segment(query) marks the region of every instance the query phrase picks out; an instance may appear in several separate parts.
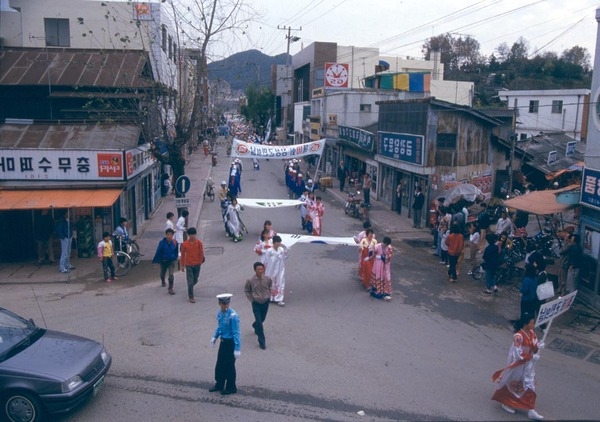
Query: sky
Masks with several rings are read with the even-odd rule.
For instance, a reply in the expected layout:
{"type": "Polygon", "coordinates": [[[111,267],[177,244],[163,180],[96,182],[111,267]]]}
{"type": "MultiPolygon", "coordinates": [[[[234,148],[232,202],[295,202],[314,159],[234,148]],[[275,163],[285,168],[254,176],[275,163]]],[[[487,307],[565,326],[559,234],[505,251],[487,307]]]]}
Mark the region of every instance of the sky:
{"type": "Polygon", "coordinates": [[[600,0],[258,0],[248,1],[260,15],[243,35],[214,52],[214,59],[220,59],[241,51],[256,49],[271,56],[287,52],[286,28],[292,28],[291,35],[299,37],[299,41],[290,44],[290,53],[294,54],[315,41],[336,42],[341,46],[378,47],[381,55],[422,58],[421,46],[430,37],[449,32],[455,37],[469,35],[480,43],[480,52],[487,57],[502,43],[507,43],[509,47],[521,36],[528,40],[530,56],[550,50],[559,54],[576,45],[587,48],[593,64],[597,27],[595,11],[600,5],[600,0]]]}

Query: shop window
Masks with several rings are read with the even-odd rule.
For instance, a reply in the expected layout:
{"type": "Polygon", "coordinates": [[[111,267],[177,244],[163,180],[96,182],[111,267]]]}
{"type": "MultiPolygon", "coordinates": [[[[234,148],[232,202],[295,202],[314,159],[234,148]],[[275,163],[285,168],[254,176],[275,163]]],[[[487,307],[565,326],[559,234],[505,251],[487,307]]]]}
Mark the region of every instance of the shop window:
{"type": "Polygon", "coordinates": [[[45,18],[44,21],[45,28],[45,32],[46,46],[65,47],[70,47],[70,37],[69,20],[65,19],[45,18]]]}
{"type": "Polygon", "coordinates": [[[436,148],[439,149],[452,149],[452,150],[456,149],[456,144],[457,136],[456,134],[442,133],[438,133],[437,136],[436,148]]]}
{"type": "Polygon", "coordinates": [[[529,105],[529,113],[533,113],[537,114],[539,109],[539,101],[537,100],[530,100],[529,105]]]}
{"type": "Polygon", "coordinates": [[[360,111],[363,112],[371,112],[371,104],[360,104],[360,111]]]}

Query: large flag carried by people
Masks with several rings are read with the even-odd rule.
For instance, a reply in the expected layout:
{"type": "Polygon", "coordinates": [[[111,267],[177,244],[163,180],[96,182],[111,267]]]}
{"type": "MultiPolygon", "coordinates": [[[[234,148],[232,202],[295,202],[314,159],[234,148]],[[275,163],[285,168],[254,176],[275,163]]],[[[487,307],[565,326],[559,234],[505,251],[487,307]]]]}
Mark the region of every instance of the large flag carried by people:
{"type": "Polygon", "coordinates": [[[241,198],[236,198],[238,203],[239,204],[245,207],[252,208],[273,208],[295,206],[299,206],[303,204],[303,202],[296,199],[263,199],[241,198]]]}
{"type": "Polygon", "coordinates": [[[232,146],[232,156],[240,158],[272,158],[289,159],[301,157],[314,154],[321,155],[324,149],[325,143],[325,139],[294,145],[264,145],[246,142],[234,138],[232,146]]]}
{"type": "Polygon", "coordinates": [[[297,243],[312,243],[332,245],[350,246],[357,247],[353,237],[337,237],[315,236],[308,235],[290,234],[278,233],[282,240],[282,244],[289,248],[297,243]]]}

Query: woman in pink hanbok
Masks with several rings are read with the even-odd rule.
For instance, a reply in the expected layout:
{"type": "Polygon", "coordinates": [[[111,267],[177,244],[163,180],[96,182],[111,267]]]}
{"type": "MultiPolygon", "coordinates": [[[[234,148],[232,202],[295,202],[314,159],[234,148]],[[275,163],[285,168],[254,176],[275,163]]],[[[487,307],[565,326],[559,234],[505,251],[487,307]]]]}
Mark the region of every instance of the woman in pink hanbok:
{"type": "Polygon", "coordinates": [[[387,236],[383,238],[383,242],[376,245],[374,249],[374,262],[371,274],[371,288],[370,292],[371,296],[379,299],[383,299],[387,301],[391,300],[392,289],[390,264],[392,255],[391,238],[387,236]]]}
{"type": "Polygon", "coordinates": [[[319,196],[317,196],[315,201],[308,205],[308,211],[309,211],[312,223],[312,236],[321,236],[321,232],[322,226],[321,227],[322,219],[324,212],[324,206],[321,200],[322,198],[319,196]]]}
{"type": "Polygon", "coordinates": [[[270,248],[266,249],[263,255],[265,258],[265,275],[271,277],[273,282],[271,290],[271,296],[270,300],[277,303],[280,306],[284,306],[285,273],[285,267],[284,262],[288,257],[288,248],[282,244],[282,240],[280,236],[277,235],[272,238],[273,246],[270,248]]]}
{"type": "Polygon", "coordinates": [[[362,252],[360,245],[361,241],[366,237],[366,230],[370,228],[371,228],[371,223],[367,221],[363,223],[363,230],[353,237],[353,239],[358,246],[359,246],[358,251],[358,273],[360,276],[360,271],[361,267],[362,257],[361,258],[362,252]]]}
{"type": "Polygon", "coordinates": [[[366,236],[361,241],[359,247],[360,252],[359,271],[359,276],[365,289],[369,290],[371,282],[371,273],[375,260],[374,251],[377,244],[373,229],[369,228],[366,231],[366,236]]]}
{"type": "Polygon", "coordinates": [[[515,327],[517,330],[513,338],[513,343],[509,350],[507,366],[503,369],[496,372],[492,375],[492,380],[499,384],[491,400],[500,402],[502,409],[509,413],[515,413],[515,409],[527,410],[527,415],[530,419],[539,420],[544,418],[535,411],[536,392],[535,377],[535,366],[539,356],[538,351],[545,346],[543,342],[539,342],[534,330],[535,318],[533,314],[524,313],[515,327]]]}

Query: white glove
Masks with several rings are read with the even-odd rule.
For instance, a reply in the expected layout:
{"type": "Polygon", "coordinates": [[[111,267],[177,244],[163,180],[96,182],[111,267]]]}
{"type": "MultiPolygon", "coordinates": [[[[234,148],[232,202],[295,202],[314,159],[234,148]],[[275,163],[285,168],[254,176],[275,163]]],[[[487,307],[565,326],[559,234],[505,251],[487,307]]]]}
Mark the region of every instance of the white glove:
{"type": "Polygon", "coordinates": [[[241,356],[241,352],[239,351],[234,351],[234,355],[235,359],[237,359],[241,356]]]}
{"type": "Polygon", "coordinates": [[[210,342],[210,347],[213,348],[214,348],[215,344],[217,339],[214,337],[213,337],[210,342]]]}
{"type": "Polygon", "coordinates": [[[535,362],[540,359],[539,353],[538,355],[537,353],[532,356],[532,360],[535,362]]]}
{"type": "Polygon", "coordinates": [[[538,349],[544,349],[545,345],[546,344],[542,341],[539,341],[537,345],[538,349]]]}

